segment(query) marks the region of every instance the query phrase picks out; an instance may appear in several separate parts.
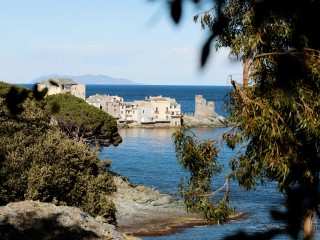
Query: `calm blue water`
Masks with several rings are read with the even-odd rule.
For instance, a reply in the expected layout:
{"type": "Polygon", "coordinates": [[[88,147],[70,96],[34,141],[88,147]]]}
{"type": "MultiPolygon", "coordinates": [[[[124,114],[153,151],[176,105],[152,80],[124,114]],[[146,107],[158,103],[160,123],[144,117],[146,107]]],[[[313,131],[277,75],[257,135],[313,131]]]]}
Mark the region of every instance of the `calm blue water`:
{"type": "MultiPolygon", "coordinates": [[[[177,196],[178,189],[177,186],[182,178],[188,174],[183,172],[176,160],[171,136],[175,130],[173,129],[120,129],[120,134],[124,141],[117,147],[112,147],[104,148],[100,154],[100,158],[104,158],[111,159],[113,163],[112,170],[128,177],[133,184],[137,184],[146,185],[177,196]]],[[[275,183],[270,183],[265,187],[259,188],[255,191],[247,192],[239,188],[237,183],[232,182],[231,198],[238,211],[244,211],[248,213],[246,217],[240,221],[232,221],[221,226],[210,226],[187,228],[176,234],[158,237],[143,237],[143,239],[150,240],[176,240],[219,239],[241,230],[251,233],[265,231],[274,228],[282,227],[283,224],[273,221],[269,215],[269,210],[277,208],[281,210],[281,204],[284,200],[283,196],[277,193],[275,183]]],[[[223,99],[230,89],[229,87],[221,87],[209,86],[205,87],[189,86],[147,86],[143,85],[133,86],[92,86],[87,86],[87,95],[92,95],[96,93],[104,94],[117,95],[123,97],[125,101],[129,101],[143,99],[147,96],[151,96],[162,95],[174,98],[181,104],[182,112],[194,113],[194,101],[195,95],[200,94],[204,96],[207,100],[214,100],[217,112],[222,115],[227,115],[223,108],[223,99]]],[[[209,139],[227,129],[221,128],[216,129],[206,128],[194,129],[195,133],[202,139],[209,139]]],[[[235,154],[230,149],[224,148],[220,154],[219,161],[226,165],[225,174],[228,169],[228,160],[235,154]]],[[[224,182],[224,177],[221,175],[214,178],[214,187],[219,188],[224,182]]],[[[278,236],[274,239],[289,239],[284,236],[278,236]]]]}
{"type": "MultiPolygon", "coordinates": [[[[181,169],[175,158],[174,149],[171,137],[175,129],[120,129],[120,134],[123,138],[123,142],[117,147],[112,147],[104,148],[100,154],[100,157],[111,159],[113,163],[112,170],[128,177],[132,183],[145,185],[153,187],[161,191],[177,195],[177,187],[181,178],[187,175],[181,169]]],[[[158,237],[143,237],[143,239],[153,240],[157,239],[162,240],[191,239],[189,240],[204,239],[223,239],[223,237],[240,230],[244,230],[247,232],[265,231],[271,228],[281,227],[278,222],[274,222],[269,215],[269,209],[279,208],[284,199],[281,195],[276,193],[275,189],[276,185],[272,182],[263,188],[259,188],[255,191],[247,192],[238,188],[237,183],[233,182],[232,185],[231,198],[238,211],[244,211],[249,213],[242,221],[233,221],[220,226],[213,226],[197,227],[184,229],[179,233],[171,235],[158,237]]],[[[216,129],[204,128],[202,129],[194,129],[195,133],[203,139],[208,139],[220,132],[226,130],[222,128],[216,129]]],[[[227,149],[223,149],[219,161],[226,164],[233,153],[227,149]]],[[[214,184],[217,188],[223,184],[224,180],[223,176],[214,177],[214,184]]],[[[287,239],[279,236],[277,239],[287,239]]]]}
{"type": "MultiPolygon", "coordinates": [[[[178,185],[181,178],[186,176],[176,161],[172,139],[173,129],[120,129],[119,131],[124,141],[117,147],[112,147],[104,148],[100,153],[100,158],[111,159],[113,163],[112,170],[128,177],[133,184],[139,184],[153,187],[161,191],[172,194],[177,197],[178,185]]],[[[184,229],[180,232],[172,235],[157,237],[142,237],[146,240],[194,240],[221,239],[240,230],[250,233],[262,232],[275,228],[281,228],[285,223],[275,222],[269,215],[269,210],[274,209],[283,210],[281,204],[284,200],[283,196],[276,192],[276,183],[268,183],[267,186],[258,188],[254,191],[247,192],[239,188],[237,183],[233,182],[231,185],[231,195],[232,203],[236,206],[238,211],[244,211],[248,213],[243,220],[229,222],[223,225],[197,227],[184,229]]],[[[117,95],[123,97],[125,101],[141,100],[148,96],[152,96],[161,95],[174,98],[181,104],[182,112],[186,113],[190,113],[194,112],[194,99],[197,94],[203,95],[208,100],[214,100],[217,112],[222,115],[226,116],[227,114],[223,109],[223,99],[230,87],[200,86],[155,86],[137,85],[133,86],[105,85],[87,85],[87,96],[95,94],[104,94],[117,95]]],[[[209,139],[227,129],[223,128],[214,129],[210,128],[193,129],[198,136],[202,139],[209,139]]],[[[221,151],[218,162],[226,164],[225,173],[227,170],[228,160],[235,154],[229,149],[225,148],[221,151]]],[[[216,176],[213,181],[216,189],[224,183],[224,176],[216,176]]],[[[273,239],[289,239],[289,237],[279,235],[273,239]]]]}

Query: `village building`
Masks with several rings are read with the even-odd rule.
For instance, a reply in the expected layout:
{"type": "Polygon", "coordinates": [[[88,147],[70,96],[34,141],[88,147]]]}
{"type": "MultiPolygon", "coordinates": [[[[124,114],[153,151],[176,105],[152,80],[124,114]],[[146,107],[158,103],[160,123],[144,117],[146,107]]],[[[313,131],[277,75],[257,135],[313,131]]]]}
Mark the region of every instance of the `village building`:
{"type": "Polygon", "coordinates": [[[144,102],[150,102],[150,106],[152,106],[154,110],[154,114],[155,122],[158,123],[168,123],[172,126],[180,126],[181,124],[181,105],[177,103],[175,99],[172,99],[168,97],[164,97],[160,96],[146,98],[144,102]]]}
{"type": "Polygon", "coordinates": [[[139,111],[139,120],[141,124],[154,124],[156,123],[155,112],[154,107],[148,104],[144,105],[141,105],[139,111]]]}
{"type": "Polygon", "coordinates": [[[123,122],[130,123],[138,122],[139,121],[138,116],[138,112],[139,106],[137,102],[124,102],[121,107],[120,113],[120,117],[119,122],[123,122]]]}
{"type": "Polygon", "coordinates": [[[102,109],[102,105],[100,100],[95,98],[92,96],[90,96],[90,97],[86,99],[86,102],[90,105],[94,106],[100,109],[102,109]]]}
{"type": "Polygon", "coordinates": [[[86,98],[86,88],[85,84],[79,84],[73,80],[68,78],[52,78],[54,79],[49,79],[45,81],[41,82],[37,84],[39,92],[46,88],[48,89],[48,91],[47,95],[59,94],[60,93],[69,93],[77,97],[84,99],[86,98]]]}
{"type": "Polygon", "coordinates": [[[123,98],[117,96],[113,96],[96,94],[96,95],[91,96],[88,98],[86,100],[87,103],[101,109],[106,112],[112,116],[117,119],[121,118],[121,110],[120,112],[121,107],[123,104],[123,98]]]}
{"type": "Polygon", "coordinates": [[[177,104],[176,100],[168,97],[164,97],[160,96],[146,98],[143,100],[136,100],[132,102],[124,102],[123,99],[117,96],[101,95],[95,95],[89,97],[86,101],[90,104],[99,108],[105,111],[117,119],[119,123],[142,125],[151,124],[160,124],[163,126],[181,126],[181,105],[177,104]]]}

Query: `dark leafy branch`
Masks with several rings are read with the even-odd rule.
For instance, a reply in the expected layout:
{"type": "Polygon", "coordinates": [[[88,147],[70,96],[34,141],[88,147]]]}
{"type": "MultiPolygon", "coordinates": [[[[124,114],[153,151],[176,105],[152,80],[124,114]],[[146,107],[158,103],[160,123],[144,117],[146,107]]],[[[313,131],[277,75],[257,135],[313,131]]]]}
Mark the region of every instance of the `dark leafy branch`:
{"type": "MultiPolygon", "coordinates": [[[[287,213],[283,215],[287,221],[288,233],[294,238],[298,238],[298,233],[302,230],[304,239],[312,239],[312,219],[318,214],[319,196],[318,192],[319,184],[320,121],[320,59],[320,35],[314,30],[320,9],[320,1],[309,0],[305,1],[269,0],[260,1],[250,0],[219,0],[213,2],[216,6],[194,17],[194,21],[199,21],[202,28],[208,29],[211,33],[203,47],[201,55],[201,66],[205,65],[211,53],[211,46],[218,48],[226,47],[230,50],[230,54],[238,57],[243,63],[243,81],[237,84],[233,80],[234,90],[230,93],[225,106],[230,112],[230,120],[238,126],[223,136],[228,146],[234,148],[241,143],[246,145],[245,151],[241,151],[230,162],[231,176],[238,181],[240,185],[247,189],[253,188],[259,184],[269,181],[276,181],[280,190],[287,196],[287,213]]],[[[228,239],[253,238],[270,239],[282,231],[271,231],[263,234],[249,235],[242,233],[228,239]]],[[[189,171],[199,171],[199,169],[190,168],[189,171]]],[[[192,148],[196,152],[202,151],[196,148],[192,148]]],[[[215,159],[218,151],[213,151],[215,159]]],[[[184,149],[187,153],[190,149],[184,149]]]]}
{"type": "Polygon", "coordinates": [[[180,195],[183,197],[187,210],[199,212],[203,212],[205,219],[214,219],[220,222],[225,222],[234,209],[228,206],[228,202],[229,182],[228,178],[223,186],[212,192],[212,177],[220,173],[222,168],[222,167],[217,161],[217,151],[215,147],[212,143],[212,141],[199,141],[195,139],[195,135],[187,128],[182,128],[174,134],[173,138],[175,146],[177,159],[184,170],[190,172],[190,177],[182,181],[180,185],[180,195]],[[215,202],[216,195],[224,190],[225,192],[221,198],[215,202]]]}

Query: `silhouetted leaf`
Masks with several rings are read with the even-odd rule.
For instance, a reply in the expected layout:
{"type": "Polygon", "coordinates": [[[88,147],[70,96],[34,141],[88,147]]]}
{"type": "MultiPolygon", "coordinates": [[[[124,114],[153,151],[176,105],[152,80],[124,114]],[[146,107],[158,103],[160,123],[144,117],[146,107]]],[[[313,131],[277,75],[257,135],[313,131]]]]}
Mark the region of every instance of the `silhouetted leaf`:
{"type": "Polygon", "coordinates": [[[59,87],[59,85],[56,81],[52,80],[49,80],[49,83],[54,86],[59,87]]]}
{"type": "Polygon", "coordinates": [[[33,94],[36,100],[41,100],[45,97],[48,92],[48,88],[45,88],[41,91],[39,91],[38,86],[36,83],[33,88],[33,94]]]}
{"type": "Polygon", "coordinates": [[[197,23],[199,15],[195,15],[193,18],[193,20],[196,24],[197,23]]]}
{"type": "Polygon", "coordinates": [[[208,58],[210,54],[210,47],[211,43],[214,38],[214,37],[213,33],[208,39],[206,43],[204,45],[202,49],[201,58],[201,67],[205,67],[203,66],[205,65],[208,58]]]}
{"type": "Polygon", "coordinates": [[[23,110],[22,104],[26,99],[28,95],[28,91],[26,90],[24,90],[18,91],[16,87],[12,86],[8,92],[6,96],[6,104],[11,114],[18,114],[22,112],[23,110]]]}
{"type": "Polygon", "coordinates": [[[182,9],[181,0],[174,0],[170,2],[170,4],[171,16],[175,23],[178,24],[180,20],[182,12],[182,9]]]}

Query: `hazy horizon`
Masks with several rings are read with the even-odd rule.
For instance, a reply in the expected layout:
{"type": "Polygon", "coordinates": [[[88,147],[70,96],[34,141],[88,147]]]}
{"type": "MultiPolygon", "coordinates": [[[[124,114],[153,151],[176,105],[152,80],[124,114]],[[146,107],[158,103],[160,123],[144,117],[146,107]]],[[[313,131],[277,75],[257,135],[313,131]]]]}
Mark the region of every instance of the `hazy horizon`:
{"type": "Polygon", "coordinates": [[[210,5],[203,6],[195,10],[190,4],[186,5],[181,25],[175,26],[169,16],[166,1],[152,2],[146,0],[128,1],[123,0],[111,1],[98,0],[93,2],[74,0],[67,1],[57,0],[53,2],[48,0],[40,0],[26,1],[12,0],[0,2],[0,33],[2,37],[0,41],[0,80],[11,83],[28,83],[41,76],[53,74],[70,75],[83,75],[87,74],[100,75],[106,75],[118,78],[125,78],[138,83],[150,85],[160,84],[165,85],[228,85],[228,75],[241,73],[241,63],[230,63],[227,50],[223,49],[218,53],[212,53],[207,67],[201,71],[199,67],[201,48],[208,35],[206,31],[201,30],[201,25],[193,23],[193,16],[207,9],[210,5]]]}

